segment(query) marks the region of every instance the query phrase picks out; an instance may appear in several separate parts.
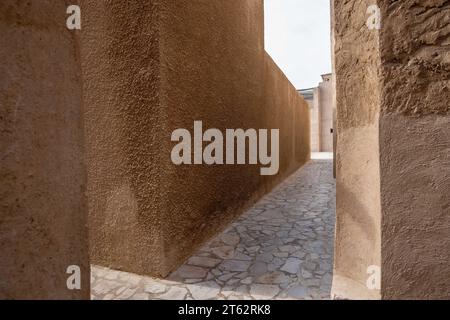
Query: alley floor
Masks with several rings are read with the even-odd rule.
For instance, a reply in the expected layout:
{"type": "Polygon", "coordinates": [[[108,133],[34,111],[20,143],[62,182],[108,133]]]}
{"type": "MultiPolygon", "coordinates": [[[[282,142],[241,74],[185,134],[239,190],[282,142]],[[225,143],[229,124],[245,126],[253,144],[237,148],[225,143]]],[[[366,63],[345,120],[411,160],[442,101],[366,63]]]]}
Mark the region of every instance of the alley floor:
{"type": "Polygon", "coordinates": [[[92,299],[160,299],[164,300],[193,299],[256,299],[329,299],[332,279],[335,193],[335,184],[332,172],[332,161],[322,156],[308,163],[245,213],[222,233],[211,240],[195,253],[189,260],[165,280],[150,278],[94,266],[92,268],[92,299]]]}

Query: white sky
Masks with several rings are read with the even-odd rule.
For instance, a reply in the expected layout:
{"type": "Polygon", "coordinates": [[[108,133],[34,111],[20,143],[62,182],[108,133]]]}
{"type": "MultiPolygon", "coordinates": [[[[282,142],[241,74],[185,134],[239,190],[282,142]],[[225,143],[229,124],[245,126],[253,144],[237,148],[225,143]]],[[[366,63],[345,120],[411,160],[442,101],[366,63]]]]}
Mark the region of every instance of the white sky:
{"type": "Polygon", "coordinates": [[[265,46],[267,51],[297,89],[316,87],[321,80],[320,75],[331,72],[330,24],[330,0],[265,0],[265,46]]]}

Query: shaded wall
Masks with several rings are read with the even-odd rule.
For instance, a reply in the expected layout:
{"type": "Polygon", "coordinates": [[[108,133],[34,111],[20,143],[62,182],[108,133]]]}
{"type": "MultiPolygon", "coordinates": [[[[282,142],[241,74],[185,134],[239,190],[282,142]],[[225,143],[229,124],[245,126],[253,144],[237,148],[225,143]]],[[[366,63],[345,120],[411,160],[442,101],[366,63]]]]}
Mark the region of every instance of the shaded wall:
{"type": "Polygon", "coordinates": [[[448,191],[450,187],[450,119],[449,115],[450,75],[449,39],[450,5],[447,1],[425,1],[420,4],[413,0],[395,2],[383,0],[376,3],[381,7],[382,25],[379,31],[361,27],[369,16],[364,14],[371,3],[364,1],[334,1],[334,13],[338,128],[338,161],[336,252],[333,292],[337,297],[350,298],[417,299],[449,299],[450,251],[450,197],[448,191]],[[371,264],[381,267],[381,290],[369,290],[365,284],[369,276],[363,268],[371,264]]]}
{"type": "Polygon", "coordinates": [[[378,122],[380,107],[379,52],[378,31],[365,28],[367,7],[374,1],[342,1],[334,0],[333,5],[334,43],[337,119],[337,151],[336,230],[334,272],[332,295],[339,298],[362,299],[377,299],[380,295],[377,290],[369,290],[366,285],[368,277],[367,271],[370,266],[380,266],[381,262],[380,223],[381,225],[379,153],[379,135],[378,122]]]}
{"type": "Polygon", "coordinates": [[[270,190],[309,159],[309,114],[307,105],[263,49],[263,0],[206,1],[169,0],[165,1],[137,1],[128,3],[116,2],[107,6],[85,1],[84,6],[88,8],[83,37],[83,70],[86,79],[85,90],[87,133],[90,141],[88,146],[90,207],[91,251],[94,263],[138,273],[165,276],[185,260],[199,245],[222,229],[248,206],[270,190]],[[280,169],[278,175],[261,177],[259,165],[175,166],[169,156],[174,143],[170,141],[172,131],[182,127],[192,131],[195,120],[203,121],[203,129],[280,129],[280,169]]]}
{"type": "Polygon", "coordinates": [[[161,158],[170,154],[167,148],[169,136],[166,129],[165,108],[161,102],[160,70],[159,10],[157,1],[86,1],[81,2],[83,13],[83,32],[81,38],[81,50],[84,90],[86,145],[88,169],[88,189],[91,262],[131,271],[157,274],[163,264],[161,252],[163,253],[161,220],[166,209],[163,200],[165,190],[162,186],[164,171],[161,167],[161,158]]]}
{"type": "Polygon", "coordinates": [[[0,144],[1,163],[0,168],[0,299],[89,299],[90,275],[88,256],[87,223],[87,209],[85,196],[86,180],[83,145],[81,80],[74,32],[69,31],[65,25],[67,2],[58,0],[50,2],[5,0],[0,3],[0,28],[2,32],[0,43],[0,144]],[[66,281],[69,276],[66,272],[69,265],[78,265],[81,269],[81,290],[67,290],[66,281]]]}
{"type": "Polygon", "coordinates": [[[387,1],[380,1],[383,18],[381,33],[382,84],[383,84],[380,125],[382,232],[382,298],[387,299],[450,299],[450,107],[450,2],[441,0],[417,2],[412,0],[406,0],[391,4],[387,1]]]}

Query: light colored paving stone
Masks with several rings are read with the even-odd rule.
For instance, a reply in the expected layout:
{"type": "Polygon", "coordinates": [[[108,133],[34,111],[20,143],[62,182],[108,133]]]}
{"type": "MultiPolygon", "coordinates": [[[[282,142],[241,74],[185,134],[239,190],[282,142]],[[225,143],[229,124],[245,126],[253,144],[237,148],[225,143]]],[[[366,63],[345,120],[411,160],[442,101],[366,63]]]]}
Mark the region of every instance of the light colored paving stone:
{"type": "Polygon", "coordinates": [[[189,291],[185,288],[181,287],[171,287],[168,291],[168,292],[158,296],[158,299],[165,300],[183,300],[185,299],[188,292],[189,291]]]}
{"type": "Polygon", "coordinates": [[[161,294],[167,291],[169,287],[161,283],[159,283],[155,281],[155,282],[145,285],[144,291],[151,294],[161,294]]]}
{"type": "Polygon", "coordinates": [[[188,288],[190,292],[193,299],[198,300],[208,300],[213,299],[219,295],[221,288],[218,284],[213,281],[208,281],[210,282],[201,283],[193,285],[188,286],[188,288]]]}
{"type": "Polygon", "coordinates": [[[300,270],[301,260],[296,258],[288,258],[285,262],[285,263],[281,269],[281,270],[291,274],[296,274],[300,270]]]}
{"type": "Polygon", "coordinates": [[[221,282],[225,282],[229,280],[234,277],[237,273],[230,273],[228,274],[224,274],[224,275],[219,277],[218,280],[223,281],[221,282]]]}
{"type": "Polygon", "coordinates": [[[123,288],[123,290],[121,289],[117,291],[116,292],[116,297],[113,299],[118,300],[126,300],[132,298],[135,293],[137,292],[137,288],[123,288]]]}
{"type": "Polygon", "coordinates": [[[332,279],[335,193],[335,182],[332,176],[332,160],[316,160],[310,162],[257,203],[228,227],[225,231],[208,242],[183,265],[166,280],[155,279],[93,266],[91,275],[92,299],[98,300],[127,299],[139,300],[152,299],[174,300],[213,299],[245,300],[274,299],[329,299],[332,279]]]}
{"type": "Polygon", "coordinates": [[[138,286],[140,282],[143,278],[141,276],[133,274],[121,272],[119,276],[120,280],[129,284],[132,286],[138,286]]]}
{"type": "Polygon", "coordinates": [[[304,299],[308,297],[308,290],[306,287],[300,286],[296,286],[288,290],[288,295],[290,298],[299,299],[304,299]]]}
{"type": "Polygon", "coordinates": [[[240,238],[238,234],[233,233],[231,234],[224,234],[221,236],[221,240],[227,245],[231,246],[235,246],[240,242],[240,238]]]}

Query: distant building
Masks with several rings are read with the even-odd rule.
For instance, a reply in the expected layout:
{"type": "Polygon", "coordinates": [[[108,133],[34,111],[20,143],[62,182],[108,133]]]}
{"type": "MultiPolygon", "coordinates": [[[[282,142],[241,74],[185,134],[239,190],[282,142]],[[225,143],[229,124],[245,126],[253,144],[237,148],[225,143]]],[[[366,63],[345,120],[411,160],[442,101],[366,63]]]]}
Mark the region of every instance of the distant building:
{"type": "Polygon", "coordinates": [[[311,152],[333,152],[333,115],[332,80],[332,74],[326,74],[322,76],[323,81],[315,88],[303,89],[299,91],[308,103],[310,107],[311,121],[311,152]]]}

